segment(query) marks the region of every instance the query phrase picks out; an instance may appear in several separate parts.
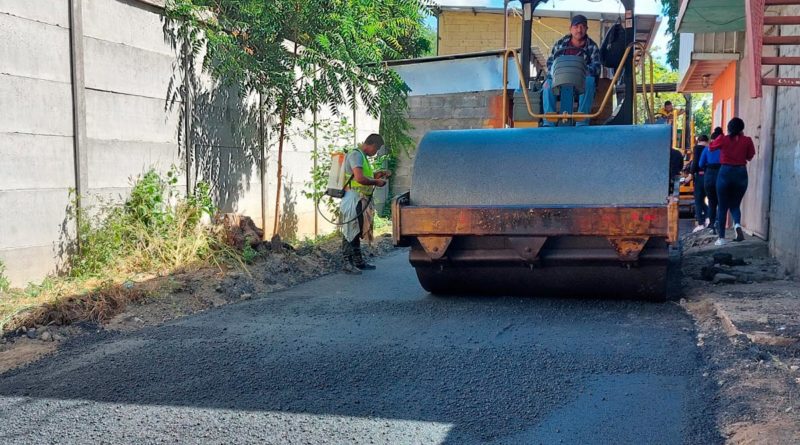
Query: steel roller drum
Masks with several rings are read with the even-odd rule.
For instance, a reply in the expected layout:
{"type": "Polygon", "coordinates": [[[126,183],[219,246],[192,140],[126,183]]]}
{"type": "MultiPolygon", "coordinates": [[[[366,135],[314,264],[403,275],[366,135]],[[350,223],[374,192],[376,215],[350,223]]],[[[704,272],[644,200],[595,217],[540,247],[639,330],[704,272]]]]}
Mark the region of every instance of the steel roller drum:
{"type": "Polygon", "coordinates": [[[427,134],[419,145],[414,164],[410,197],[411,205],[435,206],[504,205],[578,206],[651,205],[665,204],[668,192],[670,129],[669,125],[647,125],[643,126],[605,126],[435,131],[427,134]]]}
{"type": "MultiPolygon", "coordinates": [[[[665,125],[645,126],[611,126],[522,129],[441,131],[429,133],[420,143],[414,166],[409,204],[419,206],[538,206],[571,207],[666,206],[668,190],[670,127],[665,125]]],[[[412,246],[409,258],[424,289],[436,294],[496,294],[509,295],[628,298],[662,301],[667,297],[668,246],[665,238],[650,238],[634,268],[622,264],[606,238],[593,236],[556,236],[547,239],[534,266],[516,259],[507,238],[500,236],[455,236],[442,260],[432,261],[417,241],[412,246]]]]}

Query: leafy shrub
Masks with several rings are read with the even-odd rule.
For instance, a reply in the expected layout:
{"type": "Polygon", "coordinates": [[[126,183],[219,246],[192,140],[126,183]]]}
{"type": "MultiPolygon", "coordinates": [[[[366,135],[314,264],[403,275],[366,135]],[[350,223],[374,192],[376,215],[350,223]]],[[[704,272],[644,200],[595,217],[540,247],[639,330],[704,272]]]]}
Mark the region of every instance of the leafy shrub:
{"type": "Polygon", "coordinates": [[[10,288],[10,282],[6,276],[5,275],[5,271],[6,267],[4,263],[0,260],[0,293],[5,292],[7,292],[10,288]]]}
{"type": "Polygon", "coordinates": [[[123,205],[101,203],[93,208],[85,208],[84,214],[92,216],[81,218],[78,230],[81,247],[80,253],[72,257],[70,275],[74,277],[97,277],[117,273],[129,274],[144,271],[160,273],[187,266],[193,263],[210,259],[215,248],[221,247],[215,234],[200,223],[204,213],[212,217],[215,210],[210,194],[210,187],[204,183],[199,183],[193,195],[187,198],[179,198],[176,192],[177,175],[170,171],[164,179],[154,170],[150,170],[135,182],[129,197],[123,205]]]}

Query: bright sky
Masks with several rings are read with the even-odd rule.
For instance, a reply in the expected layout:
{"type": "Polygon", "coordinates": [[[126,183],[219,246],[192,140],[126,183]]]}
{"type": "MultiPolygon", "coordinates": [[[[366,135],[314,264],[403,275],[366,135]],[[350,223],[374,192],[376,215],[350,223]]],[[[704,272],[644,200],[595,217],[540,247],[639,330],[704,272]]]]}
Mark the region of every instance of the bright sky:
{"type": "MultiPolygon", "coordinates": [[[[540,5],[536,10],[557,10],[593,12],[623,12],[622,3],[616,0],[549,0],[548,2],[540,5]]],[[[503,7],[503,0],[433,0],[443,6],[484,6],[503,7]]],[[[662,16],[662,22],[653,44],[657,50],[652,54],[663,62],[668,41],[665,35],[666,25],[666,17],[662,16]]],[[[661,4],[659,0],[636,0],[635,5],[635,12],[641,14],[661,14],[661,4]]],[[[520,2],[512,0],[510,7],[520,7],[520,2]]]]}

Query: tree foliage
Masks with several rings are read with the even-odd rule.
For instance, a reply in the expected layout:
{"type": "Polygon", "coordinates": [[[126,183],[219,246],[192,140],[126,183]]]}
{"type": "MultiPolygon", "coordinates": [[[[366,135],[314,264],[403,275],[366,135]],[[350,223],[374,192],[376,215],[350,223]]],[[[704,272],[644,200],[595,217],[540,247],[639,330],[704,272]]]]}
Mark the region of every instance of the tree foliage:
{"type": "Polygon", "coordinates": [[[679,34],[677,33],[675,28],[680,6],[680,0],[660,0],[662,5],[662,12],[667,18],[667,28],[666,32],[670,39],[667,46],[667,62],[673,70],[678,69],[679,61],[680,41],[679,34]]]}
{"type": "Polygon", "coordinates": [[[392,150],[403,150],[412,143],[407,134],[409,127],[405,116],[408,88],[399,76],[383,63],[388,60],[416,57],[430,50],[430,41],[426,39],[423,21],[431,6],[427,0],[168,0],[166,9],[176,37],[197,53],[206,47],[204,66],[218,79],[227,84],[236,85],[244,94],[258,92],[269,115],[278,116],[278,190],[280,194],[282,148],[287,126],[310,110],[327,107],[337,115],[341,106],[351,109],[360,101],[370,115],[381,118],[381,130],[392,150]]]}
{"type": "Polygon", "coordinates": [[[287,120],[301,115],[313,107],[351,105],[359,98],[374,117],[399,105],[396,100],[404,97],[406,87],[398,76],[382,63],[386,60],[415,57],[429,50],[430,42],[425,38],[423,20],[428,9],[427,0],[225,0],[169,0],[167,4],[168,17],[179,24],[175,32],[190,39],[194,48],[201,48],[204,43],[208,49],[204,64],[218,79],[241,86],[245,92],[257,92],[270,99],[273,107],[277,110],[287,106],[287,120]]]}
{"type": "MultiPolygon", "coordinates": [[[[709,99],[709,94],[702,93],[700,94],[692,94],[692,103],[693,119],[695,123],[695,135],[705,134],[708,135],[711,122],[709,99]]],[[[653,69],[653,78],[655,83],[677,83],[679,75],[677,71],[670,68],[654,58],[653,69]]],[[[686,104],[686,99],[682,93],[657,93],[655,96],[655,106],[650,104],[655,112],[662,107],[666,101],[671,101],[676,108],[685,108],[686,104]]],[[[646,116],[646,112],[644,108],[644,100],[640,98],[637,102],[637,113],[640,123],[645,122],[646,116]]],[[[645,64],[646,75],[649,83],[649,77],[650,61],[648,60],[645,64]]],[[[637,81],[641,80],[638,74],[637,81]]]]}
{"type": "Polygon", "coordinates": [[[705,135],[710,136],[711,132],[712,119],[710,101],[710,94],[704,94],[697,94],[693,95],[693,100],[695,103],[694,111],[695,133],[697,135],[705,135]]]}

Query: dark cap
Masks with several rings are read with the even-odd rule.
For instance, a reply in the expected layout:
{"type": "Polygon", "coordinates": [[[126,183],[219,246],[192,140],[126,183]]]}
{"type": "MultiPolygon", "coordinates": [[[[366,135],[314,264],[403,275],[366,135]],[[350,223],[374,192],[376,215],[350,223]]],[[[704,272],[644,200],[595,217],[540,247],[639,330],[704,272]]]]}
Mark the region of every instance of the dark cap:
{"type": "Polygon", "coordinates": [[[571,26],[575,26],[579,24],[581,24],[588,25],[587,18],[583,15],[580,14],[573,16],[571,20],[571,26]]]}

